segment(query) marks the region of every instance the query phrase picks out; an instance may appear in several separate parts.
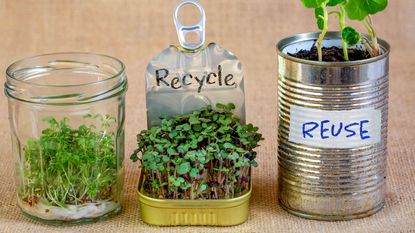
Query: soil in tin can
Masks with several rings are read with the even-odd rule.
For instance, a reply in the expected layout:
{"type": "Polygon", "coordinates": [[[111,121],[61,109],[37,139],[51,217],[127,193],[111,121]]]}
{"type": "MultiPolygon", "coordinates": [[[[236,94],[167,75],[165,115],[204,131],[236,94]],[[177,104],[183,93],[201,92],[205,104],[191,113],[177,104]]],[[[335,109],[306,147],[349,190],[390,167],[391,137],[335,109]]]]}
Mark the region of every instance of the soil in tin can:
{"type": "MultiPolygon", "coordinates": [[[[323,61],[328,62],[342,62],[346,61],[344,58],[342,48],[337,47],[333,46],[333,47],[326,48],[326,47],[322,48],[323,54],[323,61]]],[[[309,50],[306,50],[302,49],[295,53],[287,53],[291,56],[298,58],[307,60],[318,61],[318,57],[317,48],[318,47],[314,46],[309,50]]],[[[358,48],[349,48],[348,51],[349,57],[349,61],[357,61],[367,59],[371,57],[369,53],[365,50],[358,48]]]]}

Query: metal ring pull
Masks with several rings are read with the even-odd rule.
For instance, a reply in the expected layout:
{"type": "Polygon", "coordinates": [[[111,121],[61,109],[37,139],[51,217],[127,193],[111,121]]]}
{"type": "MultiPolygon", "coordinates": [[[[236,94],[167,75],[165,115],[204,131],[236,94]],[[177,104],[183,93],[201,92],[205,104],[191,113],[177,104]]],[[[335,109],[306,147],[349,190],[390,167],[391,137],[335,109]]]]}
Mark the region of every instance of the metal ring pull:
{"type": "Polygon", "coordinates": [[[174,21],[176,28],[179,40],[181,46],[187,49],[194,50],[202,46],[205,42],[205,12],[203,8],[199,3],[198,1],[194,0],[182,0],[176,7],[174,11],[174,21]],[[187,4],[190,4],[195,6],[199,9],[201,16],[200,20],[197,24],[189,26],[182,25],[178,18],[178,13],[181,7],[182,7],[187,4]],[[199,38],[199,41],[195,43],[190,43],[186,41],[186,36],[188,32],[193,32],[197,34],[199,38]]]}

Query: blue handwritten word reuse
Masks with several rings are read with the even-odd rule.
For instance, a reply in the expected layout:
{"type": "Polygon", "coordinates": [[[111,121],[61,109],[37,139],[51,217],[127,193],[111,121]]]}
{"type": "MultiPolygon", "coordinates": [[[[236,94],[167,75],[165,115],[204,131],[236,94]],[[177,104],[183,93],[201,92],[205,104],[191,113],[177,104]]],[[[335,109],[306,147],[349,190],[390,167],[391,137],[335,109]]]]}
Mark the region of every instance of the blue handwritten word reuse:
{"type": "Polygon", "coordinates": [[[366,130],[367,124],[369,124],[369,120],[363,120],[355,122],[347,123],[342,122],[338,123],[332,123],[328,120],[323,120],[319,122],[307,122],[302,125],[302,130],[303,138],[314,138],[325,139],[339,137],[347,138],[358,137],[362,140],[370,139],[370,136],[368,130],[366,130]]]}

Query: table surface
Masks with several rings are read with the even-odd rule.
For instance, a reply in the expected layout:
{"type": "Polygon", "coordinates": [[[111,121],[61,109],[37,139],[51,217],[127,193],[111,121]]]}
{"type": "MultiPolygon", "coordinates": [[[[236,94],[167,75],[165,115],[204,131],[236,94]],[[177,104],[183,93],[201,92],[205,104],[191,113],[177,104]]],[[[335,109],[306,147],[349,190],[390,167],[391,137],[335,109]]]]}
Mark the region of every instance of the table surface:
{"type": "MultiPolygon", "coordinates": [[[[413,181],[415,174],[415,139],[414,134],[415,120],[415,80],[413,76],[415,70],[414,49],[415,15],[415,0],[391,0],[389,8],[375,17],[375,25],[380,36],[388,40],[392,46],[390,69],[390,109],[388,153],[388,188],[385,208],[374,216],[358,220],[342,222],[322,222],[302,219],[288,214],[277,203],[277,65],[275,45],[278,40],[291,34],[316,30],[311,10],[303,9],[299,0],[202,0],[207,16],[207,40],[216,42],[236,54],[243,63],[246,77],[246,96],[248,121],[259,126],[266,139],[258,150],[260,167],[255,170],[252,202],[249,220],[240,226],[220,228],[214,227],[152,227],[141,222],[136,191],[138,166],[126,159],[125,204],[121,214],[106,221],[88,225],[60,228],[43,225],[24,217],[16,206],[14,176],[6,97],[0,97],[0,128],[4,130],[0,135],[1,160],[0,179],[0,232],[198,232],[415,232],[415,185],[413,181]]],[[[119,58],[125,63],[130,86],[127,96],[126,143],[127,157],[135,147],[135,133],[146,127],[144,83],[144,70],[150,59],[170,44],[177,44],[177,38],[172,19],[172,11],[178,1],[168,0],[0,0],[0,31],[3,35],[0,41],[0,69],[4,71],[11,62],[24,57],[51,52],[84,51],[108,54],[119,58]]],[[[185,19],[190,19],[194,14],[184,14],[185,19]]],[[[334,17],[330,25],[337,29],[334,17]]]]}

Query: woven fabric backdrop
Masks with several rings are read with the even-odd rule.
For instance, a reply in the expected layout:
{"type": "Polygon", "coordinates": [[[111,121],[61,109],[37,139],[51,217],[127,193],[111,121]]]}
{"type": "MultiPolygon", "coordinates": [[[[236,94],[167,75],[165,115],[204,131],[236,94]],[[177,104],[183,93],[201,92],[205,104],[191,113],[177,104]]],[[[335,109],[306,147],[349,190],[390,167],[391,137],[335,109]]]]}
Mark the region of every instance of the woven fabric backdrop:
{"type": "MultiPolygon", "coordinates": [[[[259,166],[254,173],[254,187],[249,220],[240,226],[220,228],[210,227],[152,227],[141,222],[136,191],[139,171],[137,165],[126,159],[125,204],[121,214],[106,221],[88,225],[60,228],[43,225],[24,217],[16,205],[13,164],[6,98],[0,97],[0,153],[0,232],[162,232],[360,232],[415,232],[415,138],[414,133],[415,117],[415,61],[414,56],[415,0],[391,0],[387,11],[375,16],[375,25],[380,35],[392,44],[390,80],[390,103],[388,173],[388,188],[385,208],[373,217],[344,222],[321,222],[302,219],[288,214],[277,203],[277,64],[275,44],[280,39],[291,34],[316,30],[312,10],[303,9],[299,0],[201,0],[207,14],[207,40],[216,42],[236,54],[244,65],[246,81],[246,96],[248,121],[259,126],[266,139],[259,149],[259,166]]],[[[126,143],[126,158],[135,149],[135,133],[146,127],[144,81],[144,70],[150,59],[171,44],[177,44],[177,37],[172,18],[172,12],[177,0],[0,0],[0,68],[3,72],[10,63],[24,57],[51,52],[84,51],[107,54],[117,57],[125,63],[130,86],[127,96],[126,143]]],[[[331,28],[337,28],[334,15],[331,28]]],[[[190,18],[193,14],[185,14],[183,18],[190,18]]]]}

